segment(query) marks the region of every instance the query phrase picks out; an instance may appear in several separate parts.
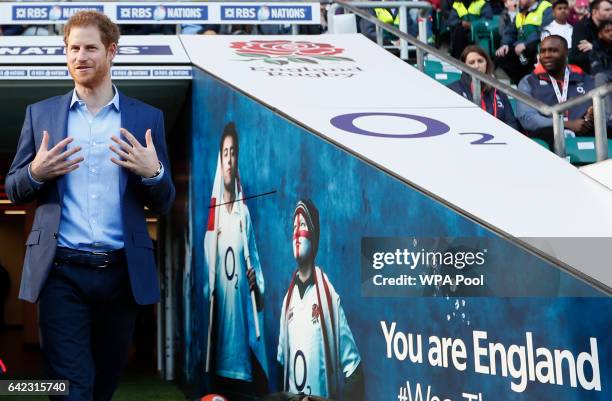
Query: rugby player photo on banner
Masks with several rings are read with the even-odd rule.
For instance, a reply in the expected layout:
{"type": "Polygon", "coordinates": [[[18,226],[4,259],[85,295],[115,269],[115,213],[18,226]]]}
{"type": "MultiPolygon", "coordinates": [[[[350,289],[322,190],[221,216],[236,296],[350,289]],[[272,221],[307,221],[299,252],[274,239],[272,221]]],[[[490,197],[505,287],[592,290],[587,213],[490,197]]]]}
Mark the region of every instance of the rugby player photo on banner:
{"type": "Polygon", "coordinates": [[[208,271],[208,288],[204,290],[209,300],[209,323],[207,335],[206,371],[215,373],[215,381],[220,388],[239,387],[245,391],[265,391],[268,372],[263,331],[263,308],[264,280],[256,244],[255,235],[240,178],[238,161],[240,152],[238,133],[233,123],[228,123],[224,128],[220,142],[209,213],[208,225],[204,241],[206,267],[208,271]]]}

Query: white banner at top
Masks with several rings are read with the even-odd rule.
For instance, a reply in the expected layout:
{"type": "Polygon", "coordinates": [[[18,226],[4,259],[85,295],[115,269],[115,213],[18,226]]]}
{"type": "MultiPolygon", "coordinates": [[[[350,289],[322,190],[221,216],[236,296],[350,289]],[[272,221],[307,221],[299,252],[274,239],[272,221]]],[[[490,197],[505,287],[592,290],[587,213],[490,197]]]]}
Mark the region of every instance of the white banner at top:
{"type": "Polygon", "coordinates": [[[104,13],[115,22],[121,24],[320,24],[320,4],[316,2],[289,2],[285,3],[245,2],[238,3],[228,2],[65,2],[55,3],[51,2],[29,3],[0,3],[0,24],[4,25],[19,24],[49,24],[64,23],[75,13],[82,10],[96,10],[104,13]]]}

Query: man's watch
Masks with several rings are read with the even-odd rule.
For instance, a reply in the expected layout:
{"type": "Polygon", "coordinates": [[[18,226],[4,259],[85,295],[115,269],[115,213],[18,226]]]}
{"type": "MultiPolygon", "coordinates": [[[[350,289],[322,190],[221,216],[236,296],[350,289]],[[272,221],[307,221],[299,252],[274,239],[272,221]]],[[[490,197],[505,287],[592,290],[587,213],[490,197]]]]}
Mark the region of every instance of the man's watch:
{"type": "Polygon", "coordinates": [[[161,162],[159,161],[158,160],[159,165],[158,169],[156,171],[152,176],[146,178],[151,179],[155,178],[161,174],[163,167],[161,162]]]}

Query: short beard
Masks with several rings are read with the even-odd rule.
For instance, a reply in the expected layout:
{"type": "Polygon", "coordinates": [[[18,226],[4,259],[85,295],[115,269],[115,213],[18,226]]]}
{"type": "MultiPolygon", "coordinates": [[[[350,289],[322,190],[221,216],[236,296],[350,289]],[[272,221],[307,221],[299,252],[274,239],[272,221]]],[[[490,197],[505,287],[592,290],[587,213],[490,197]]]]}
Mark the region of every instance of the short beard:
{"type": "Polygon", "coordinates": [[[93,76],[85,80],[78,79],[78,76],[74,70],[71,67],[69,70],[72,77],[75,83],[79,85],[89,89],[93,89],[99,86],[103,82],[109,72],[107,71],[103,74],[101,70],[95,70],[93,76]]]}

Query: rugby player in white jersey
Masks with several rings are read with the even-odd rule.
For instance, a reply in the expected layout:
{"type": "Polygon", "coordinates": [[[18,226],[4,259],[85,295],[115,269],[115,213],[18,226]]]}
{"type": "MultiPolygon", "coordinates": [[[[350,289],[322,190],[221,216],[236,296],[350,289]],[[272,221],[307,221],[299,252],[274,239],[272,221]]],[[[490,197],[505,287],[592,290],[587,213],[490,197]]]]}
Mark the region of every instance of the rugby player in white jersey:
{"type": "Polygon", "coordinates": [[[318,210],[309,199],[298,202],[294,212],[293,235],[292,244],[294,257],[298,265],[284,299],[281,314],[277,360],[283,367],[283,389],[288,392],[327,397],[336,401],[345,400],[360,400],[364,398],[361,358],[340,302],[339,296],[323,271],[314,264],[318,248],[320,231],[318,210]]]}

